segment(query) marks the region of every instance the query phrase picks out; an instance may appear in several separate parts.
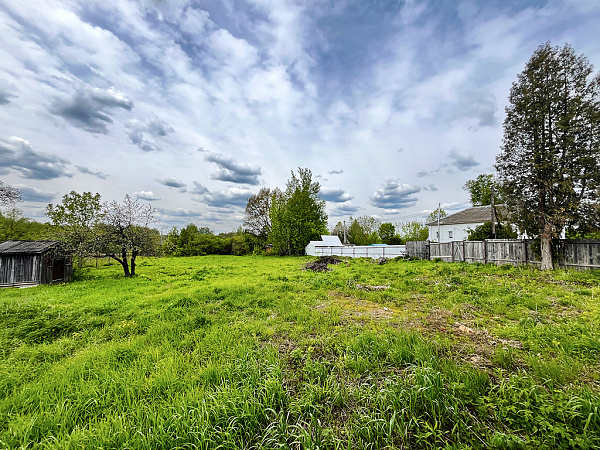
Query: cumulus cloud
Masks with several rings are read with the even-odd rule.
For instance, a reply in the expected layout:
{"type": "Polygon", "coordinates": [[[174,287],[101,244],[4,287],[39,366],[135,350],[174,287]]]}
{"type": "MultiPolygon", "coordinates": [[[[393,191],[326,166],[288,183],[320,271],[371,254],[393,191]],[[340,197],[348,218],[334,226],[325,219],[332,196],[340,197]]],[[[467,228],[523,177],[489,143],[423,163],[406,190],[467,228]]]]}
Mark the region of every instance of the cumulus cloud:
{"type": "Polygon", "coordinates": [[[0,167],[17,171],[22,177],[30,179],[46,180],[63,177],[72,177],[72,174],[67,170],[68,160],[51,154],[37,152],[32,149],[31,145],[27,140],[17,137],[12,136],[7,139],[0,139],[0,167]]]}
{"type": "Polygon", "coordinates": [[[372,195],[370,197],[370,204],[376,207],[386,209],[399,209],[411,207],[415,205],[418,199],[413,195],[421,191],[421,187],[405,184],[401,184],[393,180],[388,180],[383,183],[383,188],[378,190],[372,195]]]}
{"type": "Polygon", "coordinates": [[[77,90],[71,97],[57,98],[48,110],[52,113],[61,116],[74,126],[78,127],[90,132],[104,134],[108,133],[108,125],[113,122],[112,115],[114,108],[124,109],[128,111],[133,108],[133,102],[122,93],[112,88],[106,90],[98,88],[93,88],[88,87],[77,90]]]}
{"type": "Polygon", "coordinates": [[[191,192],[192,194],[197,195],[203,195],[209,193],[209,190],[204,186],[198,182],[194,181],[193,184],[194,184],[194,188],[191,192]]]}
{"type": "Polygon", "coordinates": [[[166,122],[160,119],[156,115],[144,121],[134,119],[126,122],[124,126],[128,129],[127,134],[131,142],[136,145],[143,151],[148,152],[161,150],[160,149],[155,139],[164,138],[169,134],[174,132],[174,129],[166,122]]]}
{"type": "Polygon", "coordinates": [[[84,166],[82,166],[76,165],[77,170],[82,173],[90,175],[100,179],[104,180],[109,176],[99,171],[93,171],[88,168],[84,166]]]}
{"type": "Polygon", "coordinates": [[[343,170],[339,169],[335,169],[330,171],[327,173],[331,175],[339,174],[343,174],[343,170]]]}
{"type": "Polygon", "coordinates": [[[185,192],[186,184],[174,178],[170,178],[166,178],[156,179],[157,182],[168,187],[176,188],[181,190],[183,189],[182,193],[183,192],[185,192]]]}
{"type": "Polygon", "coordinates": [[[345,216],[355,214],[359,212],[361,208],[355,205],[351,201],[340,203],[336,203],[334,207],[330,209],[330,215],[336,217],[341,216],[345,216]]]}
{"type": "Polygon", "coordinates": [[[193,182],[196,187],[192,193],[200,196],[199,200],[208,205],[217,208],[230,208],[231,206],[244,208],[248,202],[248,198],[252,195],[252,191],[250,189],[234,187],[225,191],[214,191],[213,193],[199,183],[193,182]]]}
{"type": "Polygon", "coordinates": [[[452,161],[451,165],[455,167],[461,171],[466,171],[479,165],[479,161],[478,163],[473,156],[457,150],[453,150],[449,153],[449,157],[452,161]]]}
{"type": "Polygon", "coordinates": [[[438,189],[434,184],[430,184],[427,186],[423,186],[422,189],[426,191],[434,192],[438,191],[438,189]]]}
{"type": "Polygon", "coordinates": [[[260,184],[258,176],[262,174],[261,167],[257,165],[250,166],[252,165],[237,163],[233,158],[229,158],[219,154],[204,151],[206,152],[205,160],[216,164],[221,169],[210,175],[211,179],[236,183],[239,184],[245,184],[256,185],[260,184]]]}
{"type": "Polygon", "coordinates": [[[138,191],[140,192],[135,192],[133,193],[133,197],[143,200],[148,201],[152,201],[161,200],[151,191],[138,191]]]}
{"type": "Polygon", "coordinates": [[[24,185],[16,185],[15,187],[21,191],[21,197],[23,201],[28,202],[48,203],[53,201],[56,198],[57,194],[56,192],[48,191],[31,187],[24,185]]]}
{"type": "Polygon", "coordinates": [[[339,188],[332,188],[322,187],[320,190],[320,197],[324,200],[330,202],[337,203],[341,203],[349,201],[353,199],[354,197],[346,193],[343,189],[339,188]]]}

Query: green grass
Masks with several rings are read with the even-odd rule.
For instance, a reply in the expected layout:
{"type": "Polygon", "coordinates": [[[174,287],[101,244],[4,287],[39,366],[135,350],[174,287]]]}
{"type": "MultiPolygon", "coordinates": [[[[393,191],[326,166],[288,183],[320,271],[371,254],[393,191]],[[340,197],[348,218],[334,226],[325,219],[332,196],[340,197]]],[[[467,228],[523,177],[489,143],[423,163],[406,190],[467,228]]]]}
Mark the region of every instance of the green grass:
{"type": "Polygon", "coordinates": [[[195,258],[143,259],[133,280],[121,277],[121,265],[108,264],[78,271],[77,281],[62,285],[0,290],[0,448],[201,448],[330,449],[427,448],[600,448],[600,272],[541,272],[528,268],[474,264],[395,260],[380,266],[369,260],[346,260],[325,274],[301,270],[309,258],[199,256],[195,258]],[[388,286],[381,290],[368,290],[368,286],[388,286]]]}

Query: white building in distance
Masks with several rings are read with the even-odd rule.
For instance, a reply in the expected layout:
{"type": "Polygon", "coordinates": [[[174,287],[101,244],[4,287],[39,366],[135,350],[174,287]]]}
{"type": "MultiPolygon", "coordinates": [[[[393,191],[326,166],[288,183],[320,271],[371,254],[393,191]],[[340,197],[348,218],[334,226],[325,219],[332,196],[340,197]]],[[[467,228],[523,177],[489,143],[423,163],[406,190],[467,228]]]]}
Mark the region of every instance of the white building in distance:
{"type": "MultiPolygon", "coordinates": [[[[476,227],[492,220],[492,210],[490,205],[482,206],[472,207],[447,216],[439,220],[439,230],[437,220],[427,223],[429,230],[429,240],[433,242],[446,242],[466,240],[470,231],[475,229],[476,227]]],[[[497,209],[502,205],[497,205],[497,209]]]]}

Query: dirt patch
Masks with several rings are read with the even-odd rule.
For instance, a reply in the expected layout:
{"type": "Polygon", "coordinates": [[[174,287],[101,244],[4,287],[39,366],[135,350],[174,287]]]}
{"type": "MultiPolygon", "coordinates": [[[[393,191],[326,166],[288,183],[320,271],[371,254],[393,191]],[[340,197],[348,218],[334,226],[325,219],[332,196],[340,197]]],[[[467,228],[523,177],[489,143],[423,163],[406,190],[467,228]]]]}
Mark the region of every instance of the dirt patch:
{"type": "Polygon", "coordinates": [[[340,264],[341,260],[335,257],[331,256],[323,256],[316,260],[317,261],[310,262],[306,264],[304,270],[311,270],[317,272],[326,272],[332,270],[327,265],[335,265],[340,264]]]}
{"type": "Polygon", "coordinates": [[[393,318],[399,315],[399,309],[380,305],[380,304],[366,300],[345,295],[337,292],[329,293],[329,298],[327,302],[317,306],[316,309],[325,312],[332,307],[340,310],[340,317],[342,320],[347,319],[357,319],[362,320],[366,319],[383,320],[393,318]]]}

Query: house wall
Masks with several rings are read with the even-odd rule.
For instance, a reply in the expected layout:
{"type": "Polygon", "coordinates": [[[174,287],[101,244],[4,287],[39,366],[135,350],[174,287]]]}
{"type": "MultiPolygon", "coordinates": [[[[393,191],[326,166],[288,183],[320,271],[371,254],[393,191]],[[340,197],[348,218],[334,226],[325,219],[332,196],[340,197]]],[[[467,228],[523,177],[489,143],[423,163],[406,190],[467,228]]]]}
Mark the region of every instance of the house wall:
{"type": "Polygon", "coordinates": [[[484,224],[481,222],[477,223],[469,223],[445,225],[440,225],[441,239],[438,238],[438,225],[429,225],[429,240],[433,242],[439,242],[443,243],[446,242],[466,240],[468,238],[469,230],[474,230],[478,226],[484,224]]]}

